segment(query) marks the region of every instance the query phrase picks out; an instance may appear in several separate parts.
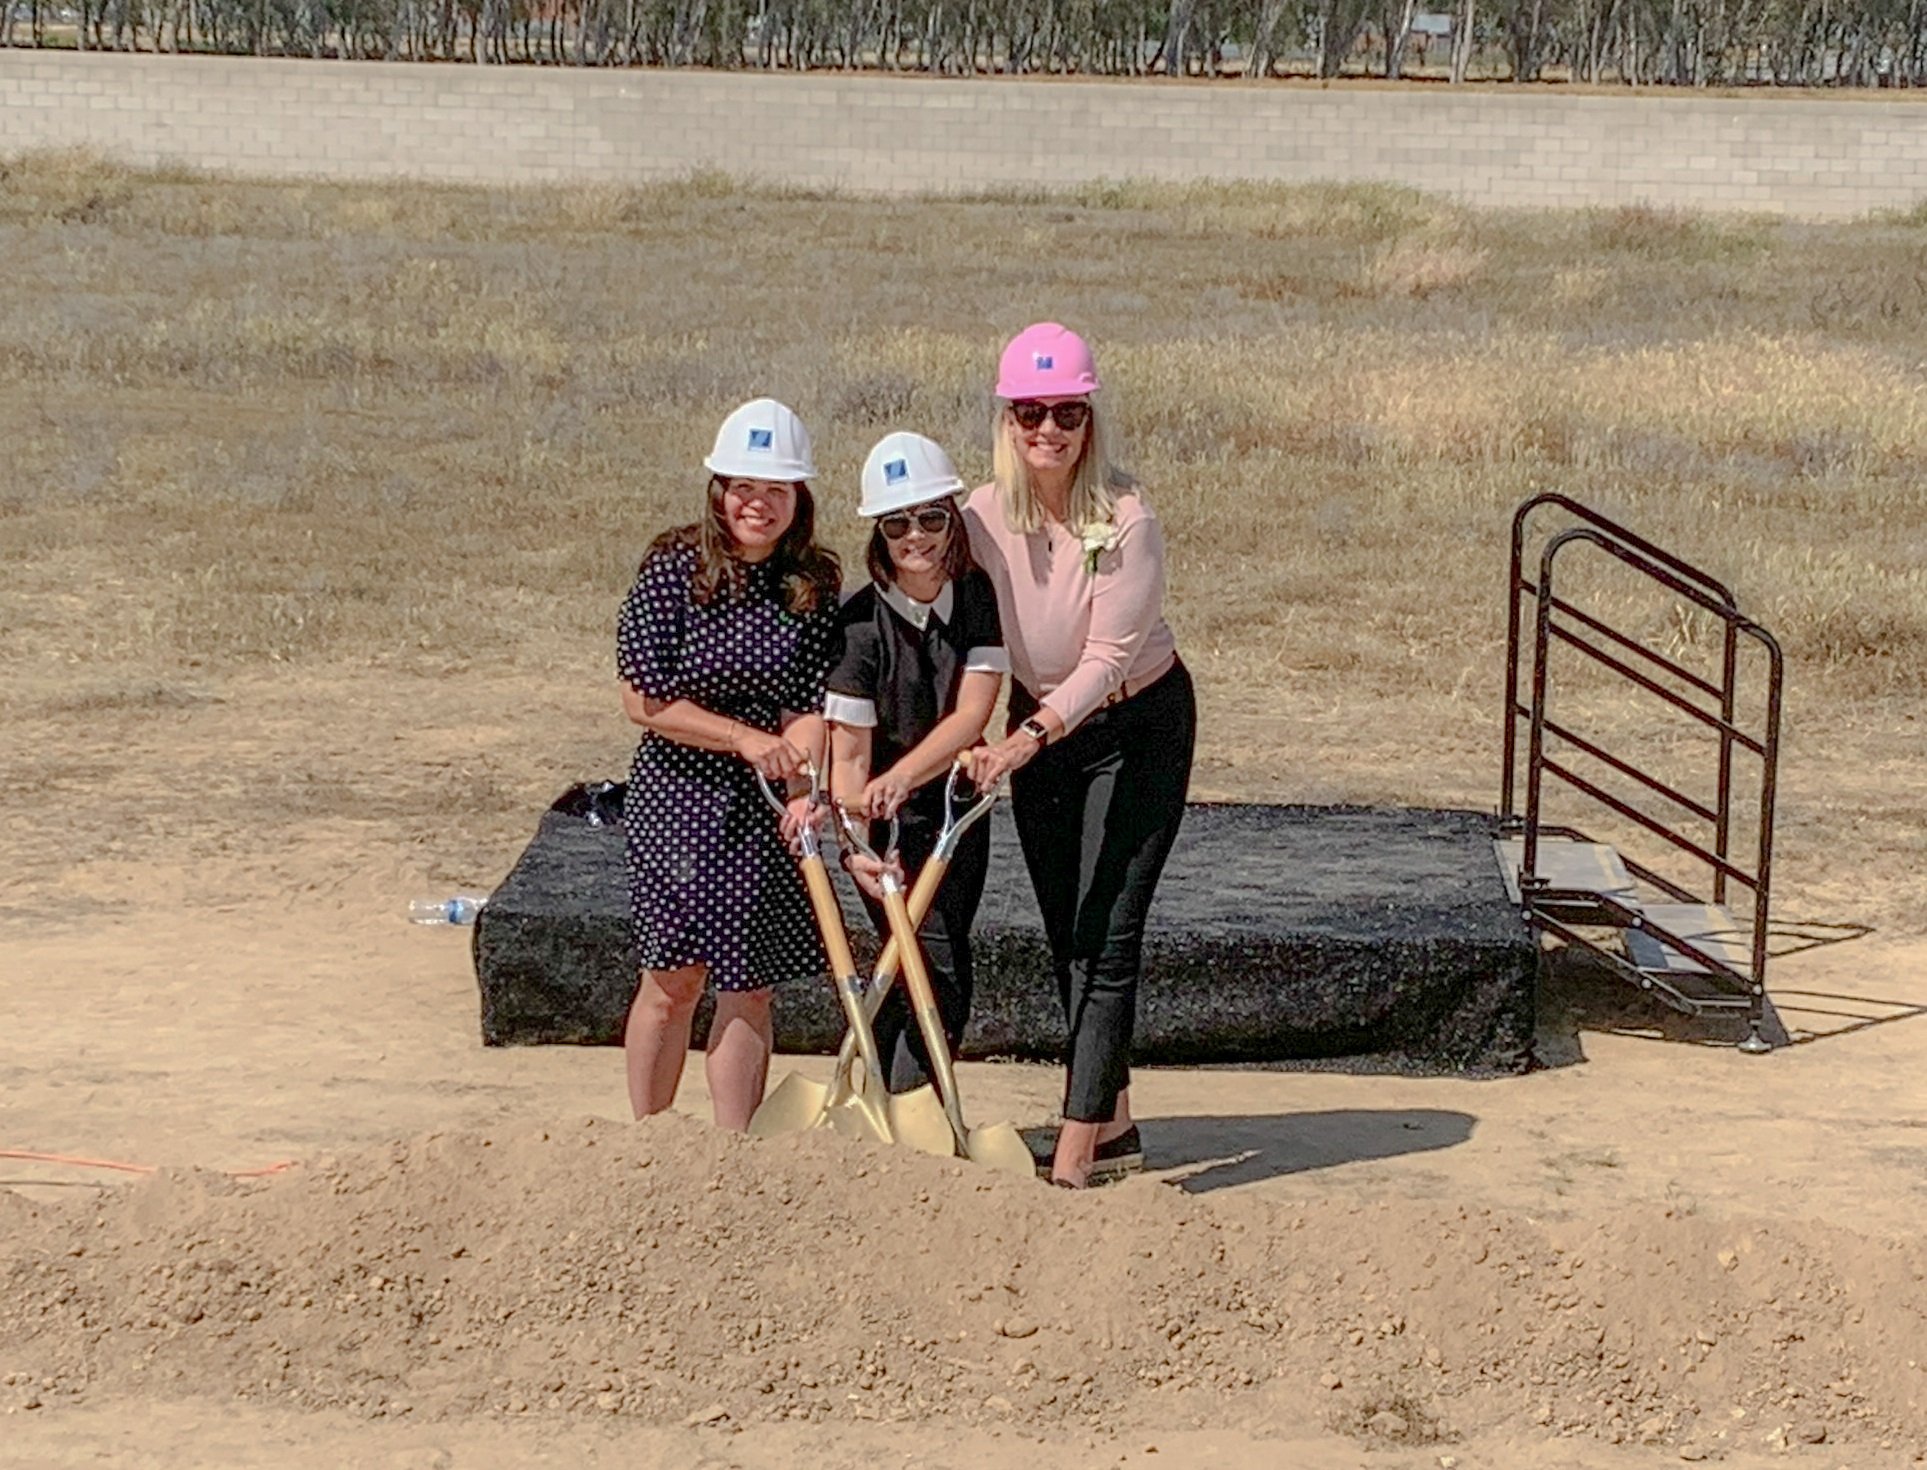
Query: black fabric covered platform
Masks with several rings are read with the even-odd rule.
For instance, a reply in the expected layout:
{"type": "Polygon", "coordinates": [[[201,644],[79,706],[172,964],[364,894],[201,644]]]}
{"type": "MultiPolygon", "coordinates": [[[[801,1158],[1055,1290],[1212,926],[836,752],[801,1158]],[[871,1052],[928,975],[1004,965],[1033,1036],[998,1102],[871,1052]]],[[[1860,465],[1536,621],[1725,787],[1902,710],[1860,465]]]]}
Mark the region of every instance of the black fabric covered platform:
{"type": "MultiPolygon", "coordinates": [[[[1134,1056],[1144,1063],[1287,1062],[1368,1070],[1492,1073],[1522,1070],[1530,1064],[1537,950],[1506,898],[1490,844],[1491,820],[1474,812],[1197,803],[1191,807],[1152,911],[1134,1056]]],[[[473,938],[486,1043],[618,1043],[634,985],[620,828],[554,809],[482,913],[473,938]]],[[[1035,904],[1007,811],[994,813],[992,873],[976,931],[979,986],[964,1055],[1055,1059],[1063,1028],[1035,904]]],[[[780,989],[775,1026],[780,1051],[833,1051],[842,1036],[841,1016],[828,983],[780,989]]],[[[844,904],[861,966],[876,950],[851,892],[844,904]]]]}

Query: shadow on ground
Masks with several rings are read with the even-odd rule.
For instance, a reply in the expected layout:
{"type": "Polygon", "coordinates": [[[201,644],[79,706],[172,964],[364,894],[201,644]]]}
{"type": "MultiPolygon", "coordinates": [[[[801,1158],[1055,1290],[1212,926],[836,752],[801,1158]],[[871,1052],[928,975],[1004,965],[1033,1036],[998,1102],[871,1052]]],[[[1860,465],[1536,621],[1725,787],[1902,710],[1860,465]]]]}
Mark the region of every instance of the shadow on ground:
{"type": "Polygon", "coordinates": [[[1318,1112],[1251,1115],[1165,1117],[1142,1122],[1146,1168],[1173,1176],[1168,1180],[1187,1192],[1204,1192],[1322,1168],[1457,1146],[1470,1138],[1477,1119],[1462,1112],[1431,1109],[1366,1110],[1348,1109],[1318,1112]]]}
{"type": "MultiPolygon", "coordinates": [[[[1748,1035],[1744,1018],[1734,1014],[1684,1015],[1631,985],[1607,963],[1583,949],[1574,947],[1547,953],[1540,977],[1534,1052],[1541,1067],[1573,1065],[1586,1061],[1581,1033],[1591,1031],[1679,1045],[1731,1047],[1748,1035]]],[[[1881,997],[1807,988],[1769,963],[1763,1036],[1773,1048],[1808,1045],[1895,1022],[1927,1017],[1927,985],[1904,997],[1881,997]]],[[[1863,938],[1874,932],[1862,925],[1774,926],[1774,961],[1809,950],[1863,938]]]]}
{"type": "MultiPolygon", "coordinates": [[[[1636,989],[1608,964],[1579,948],[1548,952],[1542,968],[1538,996],[1534,1057],[1541,1068],[1577,1065],[1586,1061],[1582,1033],[1589,1031],[1637,1037],[1682,1045],[1733,1047],[1747,1035],[1745,1019],[1729,1014],[1690,1017],[1667,1006],[1656,996],[1636,989]]],[[[1788,1043],[1787,1031],[1769,1001],[1763,1035],[1775,1048],[1788,1043]]]]}

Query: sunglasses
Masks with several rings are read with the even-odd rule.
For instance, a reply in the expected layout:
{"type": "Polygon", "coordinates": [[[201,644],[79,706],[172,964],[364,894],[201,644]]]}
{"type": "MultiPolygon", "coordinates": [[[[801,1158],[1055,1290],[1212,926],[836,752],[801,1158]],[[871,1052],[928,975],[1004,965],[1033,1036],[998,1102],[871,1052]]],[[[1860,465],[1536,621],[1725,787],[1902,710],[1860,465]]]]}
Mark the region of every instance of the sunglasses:
{"type": "Polygon", "coordinates": [[[878,518],[877,524],[885,538],[892,541],[901,539],[910,533],[912,526],[928,535],[937,535],[946,530],[951,522],[951,511],[945,506],[927,506],[912,512],[894,512],[878,518]]]}
{"type": "Polygon", "coordinates": [[[1083,400],[1070,400],[1048,405],[1036,400],[1023,400],[1010,403],[1010,412],[1018,424],[1027,432],[1039,428],[1047,417],[1053,420],[1060,429],[1066,432],[1075,432],[1088,422],[1091,412],[1090,402],[1083,400]]]}

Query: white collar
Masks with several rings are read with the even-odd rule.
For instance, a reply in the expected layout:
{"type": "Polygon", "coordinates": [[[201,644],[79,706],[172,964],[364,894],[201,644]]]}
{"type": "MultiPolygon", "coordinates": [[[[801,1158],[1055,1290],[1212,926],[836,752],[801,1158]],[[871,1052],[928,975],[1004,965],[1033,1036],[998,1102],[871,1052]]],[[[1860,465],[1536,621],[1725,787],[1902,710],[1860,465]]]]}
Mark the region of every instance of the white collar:
{"type": "Polygon", "coordinates": [[[954,602],[953,583],[947,579],[934,601],[927,603],[920,602],[910,597],[894,582],[876,585],[879,594],[887,604],[905,620],[920,631],[925,630],[933,614],[940,623],[947,625],[951,619],[954,602]]]}

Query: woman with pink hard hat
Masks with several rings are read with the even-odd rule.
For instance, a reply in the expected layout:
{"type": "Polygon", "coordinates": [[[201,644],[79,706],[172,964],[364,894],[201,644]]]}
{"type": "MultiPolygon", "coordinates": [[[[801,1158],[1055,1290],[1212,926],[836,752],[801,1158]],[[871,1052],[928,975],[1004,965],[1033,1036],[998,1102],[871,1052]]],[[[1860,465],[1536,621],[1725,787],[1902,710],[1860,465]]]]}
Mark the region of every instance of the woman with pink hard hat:
{"type": "Polygon", "coordinates": [[[981,785],[1009,773],[1020,840],[1042,914],[1067,1027],[1068,1083],[1050,1177],[1068,1188],[1142,1167],[1141,1144],[1128,1104],[1129,1068],[1144,925],[1152,896],[1183,816],[1196,730],[1194,689],[1162,614],[1165,545],[1159,523],[1134,482],[1114,465],[1093,356],[1081,337],[1057,323],[1038,323],[1017,334],[999,360],[993,481],[971,494],[964,511],[973,553],[996,590],[1013,677],[1006,739],[974,754],[973,774],[981,785]]]}

